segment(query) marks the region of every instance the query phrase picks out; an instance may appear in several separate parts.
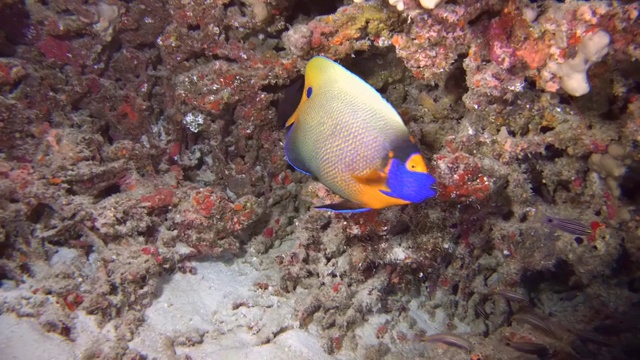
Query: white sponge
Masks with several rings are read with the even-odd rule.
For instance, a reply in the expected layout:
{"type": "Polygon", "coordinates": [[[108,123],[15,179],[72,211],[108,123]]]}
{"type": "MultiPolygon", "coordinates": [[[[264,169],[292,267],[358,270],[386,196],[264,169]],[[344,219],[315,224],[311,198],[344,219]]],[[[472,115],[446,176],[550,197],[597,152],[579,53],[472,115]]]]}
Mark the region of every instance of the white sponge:
{"type": "Polygon", "coordinates": [[[423,8],[428,9],[433,9],[443,0],[420,0],[420,4],[421,4],[423,8]]]}
{"type": "Polygon", "coordinates": [[[389,0],[389,2],[391,5],[396,7],[398,11],[400,11],[404,10],[404,1],[402,0],[389,0]]]}
{"type": "Polygon", "coordinates": [[[597,30],[596,32],[586,35],[578,47],[576,56],[572,59],[568,60],[561,64],[553,63],[550,64],[550,70],[554,73],[559,76],[561,80],[560,85],[566,92],[573,96],[582,96],[590,91],[590,87],[587,76],[587,71],[592,64],[601,60],[607,54],[610,41],[610,35],[603,30],[597,30]]]}
{"type": "Polygon", "coordinates": [[[595,32],[587,35],[583,38],[581,43],[578,48],[579,51],[584,54],[587,59],[591,62],[595,62],[599,61],[607,54],[608,50],[608,46],[610,42],[611,38],[609,34],[603,30],[598,30],[595,32]]]}

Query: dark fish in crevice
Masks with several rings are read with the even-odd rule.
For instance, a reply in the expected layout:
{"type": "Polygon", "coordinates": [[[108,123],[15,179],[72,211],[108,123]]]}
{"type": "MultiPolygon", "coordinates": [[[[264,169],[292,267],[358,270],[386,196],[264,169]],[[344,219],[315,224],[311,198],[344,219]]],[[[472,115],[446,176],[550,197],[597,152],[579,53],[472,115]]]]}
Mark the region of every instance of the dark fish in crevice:
{"type": "Polygon", "coordinates": [[[551,338],[558,338],[557,332],[555,330],[551,320],[541,315],[531,312],[521,312],[516,314],[512,317],[512,321],[527,324],[539,331],[540,331],[551,338]]]}
{"type": "Polygon", "coordinates": [[[519,352],[527,354],[534,355],[542,359],[547,358],[551,354],[551,350],[545,345],[540,343],[524,341],[507,341],[505,345],[519,352]]]}
{"type": "Polygon", "coordinates": [[[475,306],[475,310],[478,317],[485,319],[488,319],[489,317],[485,309],[483,304],[476,304],[475,306]]]}

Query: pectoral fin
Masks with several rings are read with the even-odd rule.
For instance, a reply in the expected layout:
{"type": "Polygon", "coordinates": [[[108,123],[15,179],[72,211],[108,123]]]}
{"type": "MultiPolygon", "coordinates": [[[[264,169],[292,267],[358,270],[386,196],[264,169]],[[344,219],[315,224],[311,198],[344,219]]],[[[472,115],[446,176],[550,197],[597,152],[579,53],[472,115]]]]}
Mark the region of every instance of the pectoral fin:
{"type": "Polygon", "coordinates": [[[372,210],[369,208],[365,208],[361,205],[351,201],[347,200],[342,201],[337,203],[328,204],[316,207],[316,209],[325,210],[330,210],[336,212],[346,213],[353,212],[362,212],[372,210]]]}
{"type": "Polygon", "coordinates": [[[362,175],[351,175],[358,183],[365,185],[382,187],[386,187],[385,184],[386,184],[387,176],[385,173],[377,169],[374,169],[366,174],[362,175]]]}

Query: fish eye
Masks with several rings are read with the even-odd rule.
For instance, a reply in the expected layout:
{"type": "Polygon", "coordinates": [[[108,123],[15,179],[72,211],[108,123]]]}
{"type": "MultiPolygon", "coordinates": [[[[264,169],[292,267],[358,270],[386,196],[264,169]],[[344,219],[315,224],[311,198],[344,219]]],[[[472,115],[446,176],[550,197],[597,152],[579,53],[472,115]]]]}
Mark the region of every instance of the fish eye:
{"type": "Polygon", "coordinates": [[[407,160],[405,164],[407,169],[411,171],[422,172],[427,172],[427,168],[421,155],[419,154],[412,154],[407,160]]]}
{"type": "Polygon", "coordinates": [[[311,97],[313,89],[312,91],[312,87],[308,87],[306,93],[306,97],[309,98],[311,97]]]}

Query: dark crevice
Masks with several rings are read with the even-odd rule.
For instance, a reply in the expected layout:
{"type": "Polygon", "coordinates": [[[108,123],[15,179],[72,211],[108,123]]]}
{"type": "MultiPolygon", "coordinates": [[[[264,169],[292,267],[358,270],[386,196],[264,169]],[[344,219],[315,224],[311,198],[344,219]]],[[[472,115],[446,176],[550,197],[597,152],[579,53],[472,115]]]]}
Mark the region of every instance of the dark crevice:
{"type": "Polygon", "coordinates": [[[601,118],[606,121],[616,121],[621,119],[623,114],[627,111],[626,110],[627,105],[624,99],[616,96],[612,96],[609,100],[609,106],[606,111],[600,114],[601,118]]]}
{"type": "Polygon", "coordinates": [[[570,181],[568,180],[559,180],[558,179],[556,188],[554,189],[554,193],[559,192],[557,191],[562,190],[565,192],[570,193],[572,190],[572,186],[570,181]]]}
{"type": "Polygon", "coordinates": [[[535,79],[529,76],[525,76],[524,80],[524,84],[523,91],[537,91],[537,84],[535,79]]]}
{"type": "Polygon", "coordinates": [[[558,104],[561,105],[572,105],[574,104],[573,100],[569,95],[562,93],[558,93],[558,104]]]}
{"type": "Polygon", "coordinates": [[[102,129],[99,130],[99,133],[105,141],[107,143],[110,145],[113,145],[115,141],[111,134],[110,127],[109,123],[105,123],[102,129]]]}
{"type": "Polygon", "coordinates": [[[86,67],[83,71],[84,75],[91,74],[101,76],[108,73],[110,70],[111,65],[111,61],[115,55],[121,52],[123,46],[122,43],[116,35],[113,40],[104,46],[96,57],[96,59],[91,67],[86,67]],[[104,65],[102,66],[96,66],[101,63],[104,65]]]}
{"type": "Polygon", "coordinates": [[[543,181],[543,177],[542,173],[536,166],[532,164],[529,170],[529,175],[531,187],[532,192],[536,195],[540,197],[544,202],[551,204],[553,203],[553,198],[551,192],[543,181]]]}
{"type": "Polygon", "coordinates": [[[627,289],[632,293],[636,294],[640,293],[640,277],[635,277],[627,281],[627,289]]]}
{"type": "Polygon", "coordinates": [[[451,286],[451,293],[453,296],[457,296],[459,289],[459,285],[460,284],[456,283],[451,286]]]}
{"type": "Polygon", "coordinates": [[[273,89],[265,88],[264,91],[272,90],[274,92],[282,92],[282,97],[277,102],[276,106],[277,110],[276,126],[279,128],[283,128],[289,118],[295,111],[302,97],[304,85],[304,76],[299,76],[290,82],[289,86],[283,89],[271,88],[273,89]]]}
{"type": "Polygon", "coordinates": [[[525,223],[528,219],[529,217],[527,212],[523,212],[520,216],[519,218],[519,222],[521,223],[525,223]]]}
{"type": "MultiPolygon", "coordinates": [[[[368,79],[374,79],[388,68],[402,69],[402,71],[406,71],[406,67],[403,61],[397,57],[395,52],[388,48],[378,48],[368,51],[355,51],[352,58],[340,60],[340,63],[352,72],[369,83],[368,79]],[[380,64],[385,64],[383,68],[380,64]]],[[[376,90],[382,94],[386,93],[390,85],[397,83],[397,79],[388,79],[381,84],[379,81],[370,83],[376,90]]]]}
{"type": "Polygon", "coordinates": [[[554,127],[546,126],[542,126],[539,128],[539,132],[542,134],[545,134],[551,131],[555,130],[555,128],[554,127]]]}
{"type": "Polygon", "coordinates": [[[475,17],[469,20],[467,23],[469,27],[475,27],[475,25],[482,22],[486,22],[490,21],[495,18],[499,17],[501,13],[501,11],[497,10],[495,11],[484,11],[479,14],[475,17]]]}
{"type": "Polygon", "coordinates": [[[188,24],[187,26],[187,30],[190,32],[197,32],[201,29],[199,24],[188,24]]]}
{"type": "Polygon", "coordinates": [[[51,214],[56,211],[48,204],[40,202],[33,207],[27,216],[28,221],[35,224],[40,222],[46,214],[51,214]]]}
{"type": "Polygon", "coordinates": [[[25,6],[24,2],[20,1],[16,1],[0,7],[0,29],[0,33],[3,33],[3,37],[0,41],[6,41],[13,45],[33,45],[37,39],[37,29],[31,22],[30,15],[25,6]]]}
{"type": "Polygon", "coordinates": [[[117,184],[111,184],[105,188],[95,194],[94,197],[97,200],[102,200],[114,195],[120,193],[120,186],[117,184]]]}
{"type": "Polygon", "coordinates": [[[514,217],[515,213],[510,209],[509,210],[502,214],[501,216],[502,220],[507,221],[509,221],[514,217]]]}
{"type": "Polygon", "coordinates": [[[282,42],[280,41],[279,40],[273,48],[274,51],[278,53],[280,53],[287,50],[284,46],[282,42]]]}
{"type": "Polygon", "coordinates": [[[556,159],[560,158],[564,156],[564,152],[563,150],[558,148],[553,145],[546,145],[544,149],[545,153],[545,158],[548,160],[552,161],[556,159]]]}
{"type": "MultiPolygon", "coordinates": [[[[147,245],[148,244],[154,244],[155,242],[156,241],[151,242],[148,240],[152,239],[156,239],[158,234],[159,230],[158,226],[151,224],[150,224],[141,232],[139,232],[139,235],[143,236],[146,240],[147,245]]],[[[153,216],[157,216],[160,218],[165,217],[156,212],[153,216]]],[[[169,211],[165,208],[160,208],[156,210],[163,210],[165,213],[169,211]]]]}
{"type": "Polygon", "coordinates": [[[293,23],[296,18],[300,16],[313,17],[334,14],[340,6],[344,5],[344,1],[330,0],[319,1],[311,0],[298,0],[291,10],[290,15],[285,21],[289,24],[293,23]]]}
{"type": "Polygon", "coordinates": [[[634,162],[627,166],[626,170],[619,184],[621,192],[621,196],[626,199],[630,202],[636,205],[640,204],[640,187],[637,185],[640,184],[640,163],[634,162]]]}
{"type": "Polygon", "coordinates": [[[561,292],[572,290],[575,285],[572,280],[575,276],[575,272],[569,263],[566,260],[562,259],[557,261],[556,262],[551,270],[545,270],[529,271],[522,274],[521,279],[523,286],[528,293],[536,293],[541,285],[546,284],[550,284],[553,288],[557,288],[561,292]]]}
{"type": "Polygon", "coordinates": [[[616,260],[611,270],[611,274],[614,276],[623,276],[628,275],[633,273],[634,261],[629,253],[629,252],[625,246],[623,246],[621,251],[616,260]]]}
{"type": "Polygon", "coordinates": [[[446,93],[452,95],[452,97],[456,102],[461,100],[463,96],[467,93],[469,89],[466,82],[466,72],[463,66],[463,63],[465,56],[459,55],[452,66],[448,74],[444,84],[444,89],[446,93]]]}

